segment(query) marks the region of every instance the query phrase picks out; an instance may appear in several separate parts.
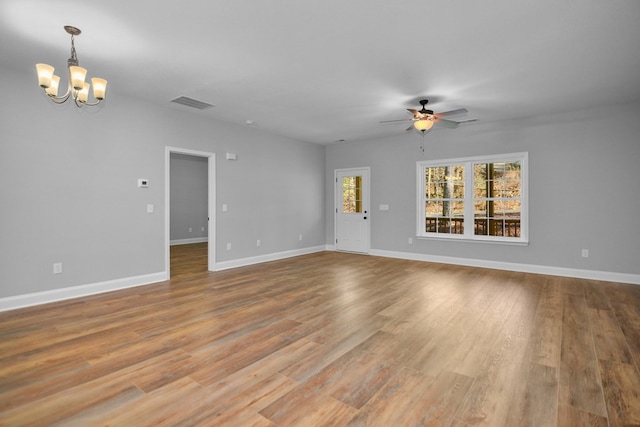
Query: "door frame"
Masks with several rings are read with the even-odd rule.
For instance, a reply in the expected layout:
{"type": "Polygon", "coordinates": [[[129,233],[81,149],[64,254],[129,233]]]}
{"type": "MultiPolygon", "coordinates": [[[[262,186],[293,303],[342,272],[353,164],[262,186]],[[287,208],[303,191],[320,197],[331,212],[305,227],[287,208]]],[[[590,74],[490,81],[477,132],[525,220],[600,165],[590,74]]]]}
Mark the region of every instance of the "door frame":
{"type": "MultiPolygon", "coordinates": [[[[358,167],[334,169],[334,177],[333,181],[334,185],[334,207],[333,211],[334,215],[334,231],[333,246],[338,251],[336,242],[338,237],[337,233],[338,229],[338,210],[339,206],[338,201],[338,174],[342,173],[346,173],[366,170],[368,179],[366,180],[367,184],[363,190],[363,197],[366,202],[362,209],[368,211],[368,219],[371,219],[371,202],[370,197],[371,175],[371,168],[367,165],[362,167],[358,167]]],[[[371,249],[371,221],[367,219],[366,226],[366,231],[368,235],[366,252],[362,252],[362,254],[369,254],[371,249]]]]}
{"type": "Polygon", "coordinates": [[[208,204],[208,271],[216,271],[215,253],[216,243],[216,222],[215,211],[216,202],[215,197],[216,193],[215,166],[216,158],[214,153],[167,146],[165,148],[165,264],[166,280],[170,280],[170,185],[171,181],[170,174],[170,163],[171,153],[190,155],[198,157],[204,157],[208,159],[208,204]]]}

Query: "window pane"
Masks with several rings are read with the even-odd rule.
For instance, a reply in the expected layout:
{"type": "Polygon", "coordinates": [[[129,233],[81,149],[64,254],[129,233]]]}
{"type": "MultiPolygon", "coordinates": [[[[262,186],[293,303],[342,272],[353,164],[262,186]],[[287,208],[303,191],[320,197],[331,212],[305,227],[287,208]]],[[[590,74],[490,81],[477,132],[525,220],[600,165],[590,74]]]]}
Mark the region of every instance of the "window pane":
{"type": "Polygon", "coordinates": [[[452,165],[448,166],[425,167],[425,231],[432,233],[462,234],[464,222],[464,165],[452,165]]]}
{"type": "Polygon", "coordinates": [[[458,198],[464,198],[464,182],[456,181],[453,186],[453,197],[458,198]]]}
{"type": "Polygon", "coordinates": [[[431,183],[426,185],[426,195],[427,199],[431,198],[435,198],[436,192],[436,185],[435,183],[431,183]]]}
{"type": "Polygon", "coordinates": [[[489,173],[492,175],[493,179],[500,179],[504,177],[505,175],[505,163],[491,163],[487,166],[489,166],[489,173]]]}
{"type": "Polygon", "coordinates": [[[426,215],[430,217],[442,216],[443,207],[443,203],[439,201],[427,201],[426,206],[426,215]]]}
{"type": "Polygon", "coordinates": [[[343,213],[362,213],[362,176],[351,176],[349,177],[343,177],[342,184],[343,213]]]}
{"type": "Polygon", "coordinates": [[[487,165],[485,164],[475,164],[474,167],[474,180],[477,181],[477,180],[484,181],[487,179],[487,165]]]}
{"type": "Polygon", "coordinates": [[[485,218],[475,218],[474,221],[474,234],[477,235],[488,235],[488,220],[485,218]]]}
{"type": "Polygon", "coordinates": [[[487,215],[487,202],[483,200],[476,200],[474,203],[474,216],[477,217],[486,217],[487,215]]]}
{"type": "Polygon", "coordinates": [[[479,181],[481,182],[476,181],[475,183],[474,190],[474,197],[481,198],[487,197],[487,190],[486,181],[479,181]]]}

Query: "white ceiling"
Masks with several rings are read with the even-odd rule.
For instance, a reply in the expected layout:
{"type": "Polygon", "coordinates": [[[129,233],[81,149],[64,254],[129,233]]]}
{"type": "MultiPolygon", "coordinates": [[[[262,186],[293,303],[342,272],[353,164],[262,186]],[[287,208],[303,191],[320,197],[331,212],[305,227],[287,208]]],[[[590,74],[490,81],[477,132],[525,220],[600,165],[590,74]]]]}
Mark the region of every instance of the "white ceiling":
{"type": "Polygon", "coordinates": [[[502,0],[474,1],[448,0],[303,0],[205,1],[111,0],[102,2],[81,0],[0,0],[0,66],[34,74],[32,91],[37,89],[34,64],[42,61],[63,69],[70,52],[70,39],[62,27],[71,24],[84,32],[75,39],[79,62],[89,70],[89,75],[108,79],[107,101],[126,94],[160,105],[243,125],[251,119],[255,128],[309,142],[324,143],[404,134],[405,124],[381,125],[377,122],[410,117],[405,109],[419,107],[419,99],[430,98],[430,107],[437,112],[466,107],[470,114],[458,118],[478,118],[482,124],[597,106],[640,101],[640,2],[635,0],[548,0],[524,1],[502,0]],[[183,95],[216,105],[203,112],[168,102],[183,95]]]}

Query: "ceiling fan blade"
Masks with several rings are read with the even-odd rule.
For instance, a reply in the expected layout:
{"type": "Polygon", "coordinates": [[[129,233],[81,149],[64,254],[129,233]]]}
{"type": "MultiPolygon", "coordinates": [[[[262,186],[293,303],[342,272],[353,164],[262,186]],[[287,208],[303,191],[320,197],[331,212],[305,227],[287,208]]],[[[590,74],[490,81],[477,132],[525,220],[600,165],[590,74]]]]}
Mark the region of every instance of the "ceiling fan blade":
{"type": "Polygon", "coordinates": [[[465,108],[459,108],[461,109],[452,110],[440,113],[435,114],[437,118],[442,117],[446,117],[461,114],[468,113],[468,110],[465,108]]]}
{"type": "Polygon", "coordinates": [[[412,118],[408,118],[406,119],[392,120],[380,121],[379,123],[383,124],[386,123],[405,122],[408,121],[413,121],[416,119],[412,118]]]}
{"type": "Polygon", "coordinates": [[[406,132],[410,131],[414,129],[414,125],[412,123],[412,125],[408,127],[405,131],[406,132]]]}
{"type": "Polygon", "coordinates": [[[441,125],[445,127],[452,128],[456,128],[459,126],[459,122],[454,121],[450,120],[442,119],[436,119],[436,123],[441,125]]]}
{"type": "Polygon", "coordinates": [[[460,124],[466,123],[479,121],[478,120],[477,118],[473,118],[471,119],[467,119],[456,122],[460,124]]]}

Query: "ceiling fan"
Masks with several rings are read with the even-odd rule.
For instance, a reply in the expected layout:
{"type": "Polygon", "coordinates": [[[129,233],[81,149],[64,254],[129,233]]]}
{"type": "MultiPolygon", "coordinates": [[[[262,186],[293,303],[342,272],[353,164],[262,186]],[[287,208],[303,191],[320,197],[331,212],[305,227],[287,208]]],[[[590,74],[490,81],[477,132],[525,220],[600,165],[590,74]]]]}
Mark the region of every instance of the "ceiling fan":
{"type": "Polygon", "coordinates": [[[429,101],[425,99],[420,101],[422,108],[421,110],[407,109],[414,117],[410,118],[397,120],[380,121],[379,123],[390,123],[410,121],[414,123],[405,130],[408,131],[414,128],[423,133],[431,128],[436,123],[445,127],[452,128],[457,128],[460,124],[470,122],[477,121],[477,118],[458,121],[451,120],[442,118],[463,114],[469,111],[465,108],[458,109],[435,114],[432,110],[425,109],[429,101]]]}

